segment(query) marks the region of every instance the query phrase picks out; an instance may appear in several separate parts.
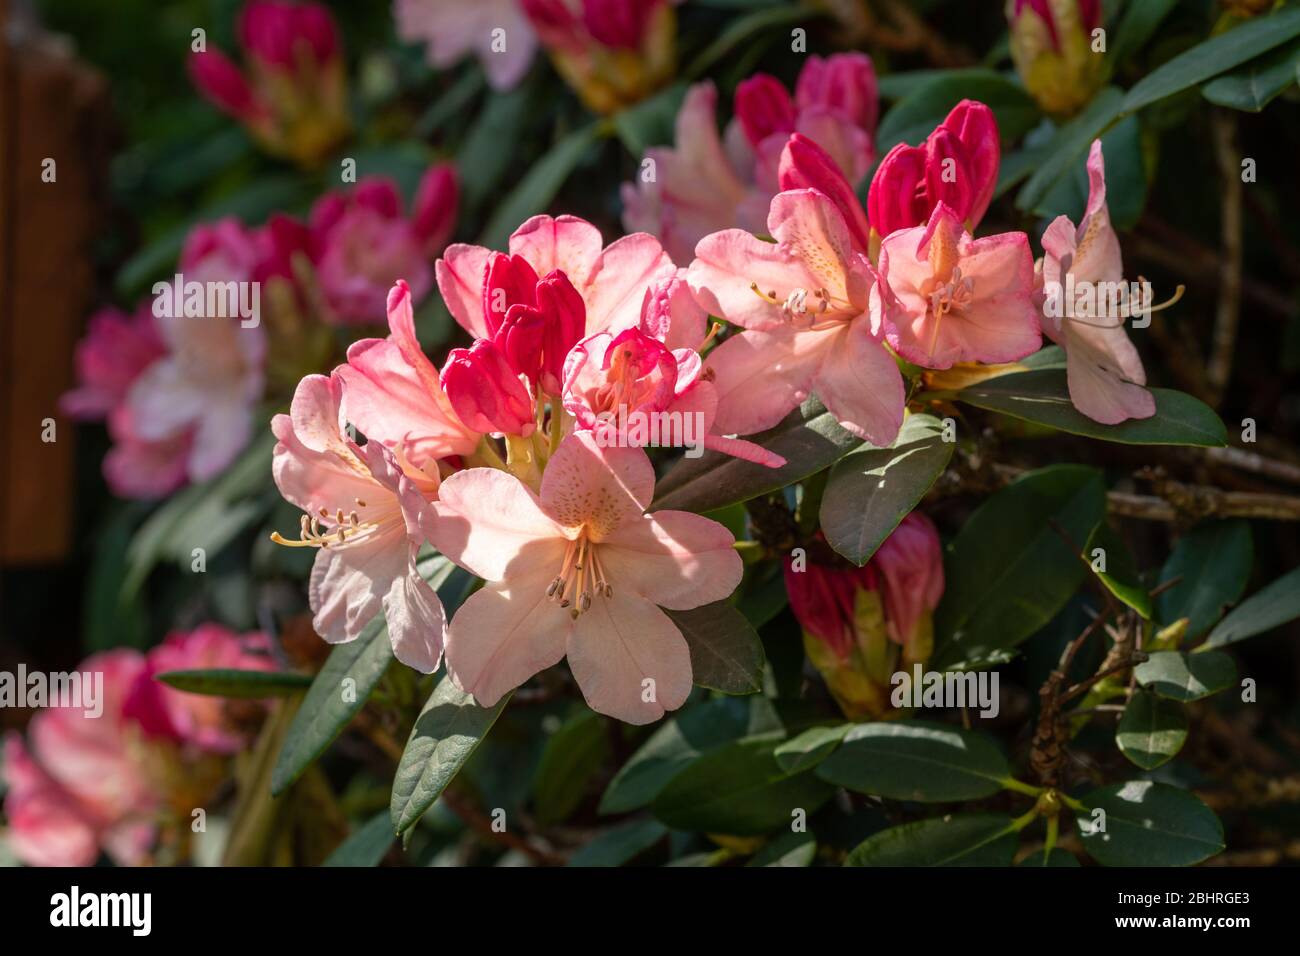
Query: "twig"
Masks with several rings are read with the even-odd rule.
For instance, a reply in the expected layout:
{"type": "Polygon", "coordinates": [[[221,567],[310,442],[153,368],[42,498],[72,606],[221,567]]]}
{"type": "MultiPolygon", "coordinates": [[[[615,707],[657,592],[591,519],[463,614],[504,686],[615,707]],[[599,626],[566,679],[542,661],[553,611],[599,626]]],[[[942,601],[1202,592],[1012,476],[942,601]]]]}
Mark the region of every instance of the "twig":
{"type": "Polygon", "coordinates": [[[1290,462],[1275,459],[1233,447],[1205,449],[1205,456],[1209,463],[1228,466],[1290,484],[1300,485],[1300,466],[1290,462]]]}
{"type": "Polygon", "coordinates": [[[517,850],[539,865],[561,865],[564,861],[559,857],[534,845],[523,837],[505,830],[499,831],[494,829],[492,820],[463,798],[462,795],[450,788],[442,793],[442,799],[446,806],[472,830],[506,847],[517,850]]]}
{"type": "Polygon", "coordinates": [[[1236,120],[1228,110],[1215,109],[1211,117],[1212,136],[1216,157],[1222,178],[1220,283],[1213,339],[1206,375],[1216,406],[1221,402],[1230,379],[1240,314],[1242,266],[1242,216],[1243,184],[1236,145],[1236,120]]]}

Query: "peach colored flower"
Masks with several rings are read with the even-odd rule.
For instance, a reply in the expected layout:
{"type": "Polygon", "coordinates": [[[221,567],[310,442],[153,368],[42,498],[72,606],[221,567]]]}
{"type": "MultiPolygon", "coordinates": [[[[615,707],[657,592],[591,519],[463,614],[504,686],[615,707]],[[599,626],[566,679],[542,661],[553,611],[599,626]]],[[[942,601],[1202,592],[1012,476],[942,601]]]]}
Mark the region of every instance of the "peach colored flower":
{"type": "Polygon", "coordinates": [[[434,507],[439,517],[436,546],[451,559],[489,582],[459,609],[448,634],[447,667],[455,682],[485,706],[565,656],[591,708],[630,723],[645,724],[682,705],[692,687],[689,649],[677,626],[660,608],[688,609],[726,598],[739,583],[743,570],[730,531],[712,520],[683,511],[645,513],[654,491],[654,470],[643,450],[601,447],[590,433],[580,432],[566,438],[546,466],[539,496],[503,470],[477,468],[449,476],[434,507]]]}

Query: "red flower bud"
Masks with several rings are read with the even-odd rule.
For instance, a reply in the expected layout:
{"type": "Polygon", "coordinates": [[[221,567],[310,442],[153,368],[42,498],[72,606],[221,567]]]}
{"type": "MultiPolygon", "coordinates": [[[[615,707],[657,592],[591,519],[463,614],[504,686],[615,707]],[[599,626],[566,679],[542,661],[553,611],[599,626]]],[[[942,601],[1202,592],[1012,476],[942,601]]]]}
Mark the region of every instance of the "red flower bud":
{"type": "Polygon", "coordinates": [[[192,53],[188,60],[188,67],[191,78],[199,92],[215,106],[244,123],[254,124],[266,119],[266,109],[258,99],[239,68],[220,50],[214,48],[200,53],[192,53]]]}
{"type": "Polygon", "coordinates": [[[766,138],[774,133],[789,133],[794,131],[796,123],[795,104],[784,85],[774,77],[763,73],[758,73],[738,84],[734,97],[735,112],[745,136],[751,145],[756,147],[766,138]]]}
{"type": "Polygon", "coordinates": [[[801,71],[796,84],[795,100],[799,111],[815,107],[824,108],[843,117],[869,133],[874,133],[879,109],[877,80],[870,57],[860,52],[834,54],[825,59],[817,56],[810,56],[801,71]]]}
{"type": "Polygon", "coordinates": [[[787,143],[781,157],[779,168],[779,183],[781,190],[812,188],[824,194],[839,210],[848,228],[855,249],[866,256],[869,245],[869,223],[856,193],[833,158],[812,140],[795,132],[787,143]]]}
{"type": "Polygon", "coordinates": [[[871,227],[881,236],[925,222],[928,216],[925,189],[926,153],[924,147],[915,147],[900,143],[891,150],[882,161],[873,178],[869,189],[867,207],[871,227]]]}
{"type": "Polygon", "coordinates": [[[664,0],[583,0],[583,19],[588,32],[600,43],[611,48],[636,50],[641,47],[650,17],[664,0]]]}
{"type": "Polygon", "coordinates": [[[483,286],[483,308],[489,336],[494,336],[511,305],[520,304],[532,306],[536,304],[535,289],[538,280],[535,272],[523,257],[494,252],[489,256],[485,270],[485,280],[483,286]]]}
{"type": "Polygon", "coordinates": [[[437,256],[446,245],[454,229],[458,211],[459,191],[457,174],[454,165],[449,162],[432,166],[422,177],[415,198],[412,214],[412,229],[423,244],[426,254],[432,258],[437,256]]]}
{"type": "Polygon", "coordinates": [[[456,413],[467,426],[475,431],[527,436],[535,429],[534,407],[531,397],[500,348],[488,339],[478,339],[470,348],[452,350],[442,371],[442,385],[456,413]]]}
{"type": "Polygon", "coordinates": [[[543,391],[557,397],[562,389],[564,362],[569,352],[585,332],[586,321],[585,302],[563,272],[555,269],[537,283],[535,291],[537,308],[545,320],[545,329],[540,379],[538,383],[543,391]]]}
{"type": "Polygon", "coordinates": [[[317,4],[284,3],[277,0],[253,0],[243,10],[238,23],[238,33],[241,45],[249,55],[266,67],[296,73],[309,64],[322,65],[338,56],[339,42],[337,30],[332,17],[327,9],[317,4]]]}

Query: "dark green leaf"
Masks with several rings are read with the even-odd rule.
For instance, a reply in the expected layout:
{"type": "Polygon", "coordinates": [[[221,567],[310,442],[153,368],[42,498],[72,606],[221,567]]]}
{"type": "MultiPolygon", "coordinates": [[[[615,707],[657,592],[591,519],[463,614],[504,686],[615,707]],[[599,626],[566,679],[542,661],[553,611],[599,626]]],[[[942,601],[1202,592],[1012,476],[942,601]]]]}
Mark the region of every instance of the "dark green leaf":
{"type": "Polygon", "coordinates": [[[1300,566],[1254,594],[1231,612],[1212,630],[1207,640],[1198,650],[1227,645],[1273,629],[1300,616],[1300,566]]]}
{"type": "Polygon", "coordinates": [[[399,834],[413,826],[440,795],[486,735],[509,700],[510,694],[505,695],[491,708],[479,707],[471,696],[457,688],[450,678],[443,676],[426,702],[411,732],[393,781],[390,809],[391,824],[399,834]]]}
{"type": "Polygon", "coordinates": [[[960,100],[969,98],[987,104],[995,113],[1001,135],[1006,142],[1015,140],[1039,123],[1041,115],[1033,99],[1018,82],[994,71],[983,69],[965,69],[940,72],[905,95],[882,119],[876,135],[877,155],[882,157],[898,143],[918,144],[923,141],[960,100]]]}
{"type": "Polygon", "coordinates": [[[671,828],[723,834],[759,835],[790,826],[801,810],[808,817],[832,795],[834,789],[807,772],[792,774],[782,770],[772,753],[779,737],[770,734],[737,741],[705,754],[672,779],[655,800],[652,808],[656,817],[671,828]]]}
{"type": "Polygon", "coordinates": [[[565,863],[570,867],[618,867],[631,860],[661,840],[669,830],[657,820],[647,818],[622,823],[600,834],[578,849],[565,863]]]}
{"type": "Polygon", "coordinates": [[[1081,801],[1087,809],[1077,815],[1077,824],[1085,849],[1097,861],[1108,866],[1188,866],[1209,858],[1224,849],[1222,825],[1214,813],[1193,794],[1175,787],[1150,781],[1138,780],[1106,786],[1092,792],[1081,801]],[[1100,828],[1101,818],[1090,812],[1096,807],[1104,811],[1104,830],[1100,828]]]}
{"type": "Polygon", "coordinates": [[[765,8],[732,20],[729,24],[705,50],[701,52],[685,71],[684,76],[691,79],[703,76],[708,69],[728,55],[733,49],[749,40],[756,34],[769,28],[803,22],[818,15],[816,11],[804,7],[782,4],[765,8]]]}
{"type": "Polygon", "coordinates": [[[764,846],[746,863],[746,867],[809,867],[816,856],[817,845],[814,835],[808,832],[787,832],[775,838],[764,846]]]}
{"type": "Polygon", "coordinates": [[[894,827],[875,834],[856,847],[846,859],[845,866],[968,866],[1005,867],[1011,865],[1018,840],[1009,817],[985,814],[971,814],[927,819],[894,827]]]}
{"type": "Polygon", "coordinates": [[[1065,371],[1046,369],[1003,375],[969,386],[957,394],[958,399],[974,406],[1087,437],[1127,444],[1182,445],[1217,447],[1226,445],[1226,430],[1220,419],[1207,405],[1185,393],[1163,389],[1150,389],[1156,403],[1156,414],[1151,418],[1130,420],[1117,425],[1103,425],[1088,418],[1076,409],[1070,400],[1065,371]]]}
{"type": "Polygon", "coordinates": [[[395,839],[387,812],[381,811],[351,833],[321,865],[328,867],[375,867],[382,861],[395,839]]]}
{"type": "Polygon", "coordinates": [[[547,826],[566,820],[580,804],[596,773],[608,755],[609,744],[605,719],[591,711],[587,711],[567,721],[547,740],[538,765],[533,789],[535,811],[540,824],[547,826]]]}
{"type": "Polygon", "coordinates": [[[462,189],[462,201],[467,209],[476,209],[501,192],[504,178],[517,154],[511,147],[518,139],[536,108],[536,99],[530,86],[522,85],[508,92],[492,94],[486,97],[474,122],[457,152],[456,161],[462,189]]]}
{"type": "Polygon", "coordinates": [[[673,139],[675,120],[687,88],[681,84],[676,84],[633,106],[616,113],[612,119],[617,134],[625,149],[639,161],[649,147],[671,143],[673,139]]]}
{"type": "Polygon", "coordinates": [[[856,724],[833,754],[819,764],[815,774],[825,781],[859,792],[893,799],[938,802],[978,799],[998,792],[1011,771],[999,750],[983,735],[947,725],[911,720],[856,724]]]}
{"type": "Polygon", "coordinates": [[[1115,64],[1122,64],[1145,45],[1165,18],[1177,4],[1179,0],[1138,0],[1126,4],[1116,31],[1116,39],[1110,51],[1110,57],[1115,64]]]}
{"type": "Polygon", "coordinates": [[[1236,683],[1237,673],[1235,662],[1228,654],[1218,651],[1190,654],[1178,651],[1153,652],[1147,660],[1134,668],[1137,682],[1161,697],[1184,702],[1201,699],[1226,689],[1236,683]]]}
{"type": "Polygon", "coordinates": [[[1025,858],[1015,865],[1018,867],[1076,868],[1081,866],[1080,861],[1071,853],[1058,847],[1053,849],[1048,853],[1038,851],[1025,858]]]}
{"type": "Polygon", "coordinates": [[[1150,620],[1152,616],[1152,602],[1147,590],[1143,585],[1131,554],[1122,539],[1106,522],[1101,522],[1093,532],[1085,546],[1084,556],[1103,585],[1118,599],[1145,619],[1150,620]]]}
{"type": "Polygon", "coordinates": [[[696,685],[730,694],[745,695],[761,691],[765,657],[762,643],[754,629],[742,613],[724,600],[687,611],[669,610],[665,611],[678,627],[687,642],[690,653],[693,681],[696,685]]]}
{"type": "Polygon", "coordinates": [[[1185,743],[1188,732],[1187,716],[1182,705],[1144,691],[1136,691],[1129,701],[1119,721],[1116,731],[1116,742],[1120,750],[1132,763],[1145,770],[1155,769],[1174,757],[1185,743]]]}
{"type": "Polygon", "coordinates": [[[815,399],[809,399],[772,429],[746,438],[786,458],[786,466],[774,469],[710,451],[695,459],[682,458],[658,483],[653,510],[709,511],[788,486],[833,464],[847,452],[861,444],[861,440],[841,427],[834,416],[815,399]]]}
{"type": "Polygon", "coordinates": [[[1031,211],[1040,205],[1052,187],[1077,164],[1082,164],[1093,140],[1102,135],[1119,117],[1123,102],[1123,92],[1114,87],[1108,87],[1097,94],[1085,110],[1059,129],[1040,161],[1038,166],[1017,195],[1016,206],[1023,211],[1031,211]]]}
{"type": "Polygon", "coordinates": [[[833,468],[821,503],[820,522],[828,541],[836,551],[862,566],[928,491],[950,460],[955,442],[942,440],[942,422],[930,415],[914,414],[906,419],[892,448],[864,447],[842,458],[833,468]]]}
{"type": "Polygon", "coordinates": [[[1300,43],[1293,42],[1272,51],[1242,66],[1207,83],[1202,89],[1202,95],[1210,102],[1242,111],[1259,112],[1277,96],[1297,82],[1297,69],[1300,65],[1300,43]]]}
{"type": "Polygon", "coordinates": [[[820,726],[814,727],[779,745],[774,751],[774,755],[782,769],[792,773],[813,768],[835,751],[845,736],[854,728],[853,724],[845,723],[831,726],[820,726]]]}
{"type": "Polygon", "coordinates": [[[1169,61],[1147,75],[1129,91],[1123,102],[1124,112],[1132,112],[1228,71],[1300,35],[1300,7],[1291,6],[1269,15],[1255,18],[1226,32],[1210,38],[1169,61]]]}
{"type": "Polygon", "coordinates": [[[935,666],[941,669],[956,661],[983,658],[991,651],[1012,648],[1042,628],[1074,593],[1088,571],[1075,550],[1104,516],[1106,499],[1102,475],[1094,469],[1075,465],[1056,465],[1027,474],[990,497],[977,509],[945,551],[945,592],[935,614],[935,666]],[[1058,526],[1072,540],[1073,548],[1061,537],[1058,526]]]}
{"type": "Polygon", "coordinates": [[[1183,617],[1189,619],[1187,639],[1199,637],[1219,621],[1225,609],[1240,599],[1248,582],[1253,558],[1252,536],[1249,524],[1243,520],[1204,522],[1180,538],[1160,573],[1160,583],[1180,578],[1179,583],[1161,593],[1156,600],[1161,623],[1170,624],[1183,617]]]}
{"type": "Polygon", "coordinates": [[[312,676],[291,672],[262,671],[226,668],[169,671],[157,674],[156,679],[178,690],[190,693],[230,698],[255,699],[293,695],[305,691],[313,682],[312,676]]]}

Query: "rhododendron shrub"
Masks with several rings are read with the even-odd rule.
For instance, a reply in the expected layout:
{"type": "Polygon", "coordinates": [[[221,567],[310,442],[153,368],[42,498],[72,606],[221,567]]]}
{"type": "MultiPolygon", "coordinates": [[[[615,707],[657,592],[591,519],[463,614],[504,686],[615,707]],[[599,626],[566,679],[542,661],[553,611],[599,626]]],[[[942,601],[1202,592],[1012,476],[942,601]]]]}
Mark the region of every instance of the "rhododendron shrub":
{"type": "Polygon", "coordinates": [[[250,0],[210,36],[236,39],[192,50],[162,137],[132,143],[112,177],[140,245],[88,310],[49,444],[80,424],[83,463],[106,480],[79,485],[75,614],[87,623],[20,618],[34,638],[0,657],[0,704],[6,717],[2,841],[24,865],[234,864],[1187,865],[1293,857],[1286,814],[1258,816],[1257,781],[1284,804],[1297,685],[1294,521],[1300,520],[1294,404],[1294,142],[1268,125],[1293,113],[1298,12],[1288,4],[1187,5],[1018,0],[986,5],[673,3],[668,0],[402,0],[379,5],[250,0]],[[22,697],[4,669],[13,658],[51,689],[64,662],[104,692],[98,702],[22,697]]]}

